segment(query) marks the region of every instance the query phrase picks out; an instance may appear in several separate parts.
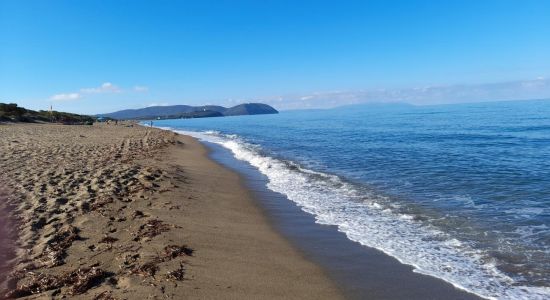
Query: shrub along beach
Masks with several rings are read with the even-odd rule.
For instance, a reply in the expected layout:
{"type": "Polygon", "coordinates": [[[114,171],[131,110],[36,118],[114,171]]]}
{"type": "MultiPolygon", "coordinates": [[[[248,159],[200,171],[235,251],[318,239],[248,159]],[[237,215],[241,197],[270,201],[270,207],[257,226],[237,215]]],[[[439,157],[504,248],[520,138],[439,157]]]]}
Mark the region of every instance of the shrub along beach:
{"type": "Polygon", "coordinates": [[[35,111],[23,108],[14,103],[7,104],[3,103],[0,103],[0,122],[44,122],[70,124],[86,124],[90,125],[94,122],[95,118],[88,116],[50,110],[48,111],[40,110],[42,111],[35,111]]]}

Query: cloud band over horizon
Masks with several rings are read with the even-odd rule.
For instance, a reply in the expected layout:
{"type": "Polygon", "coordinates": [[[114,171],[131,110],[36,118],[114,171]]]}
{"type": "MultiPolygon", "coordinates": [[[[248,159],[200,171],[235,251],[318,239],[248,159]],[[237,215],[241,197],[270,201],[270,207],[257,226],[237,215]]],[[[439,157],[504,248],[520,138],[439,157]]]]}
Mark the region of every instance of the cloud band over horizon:
{"type": "MultiPolygon", "coordinates": [[[[150,95],[151,99],[147,100],[135,100],[135,105],[129,105],[125,108],[139,108],[154,105],[200,104],[235,105],[240,103],[257,102],[266,103],[280,110],[307,109],[324,109],[348,105],[371,103],[405,103],[417,105],[426,105],[516,100],[545,99],[550,99],[550,79],[541,77],[531,80],[523,80],[482,84],[435,86],[387,89],[383,88],[344,91],[340,90],[317,92],[306,94],[289,94],[281,96],[230,99],[215,101],[205,101],[201,104],[196,101],[183,101],[177,99],[182,97],[174,97],[175,99],[168,99],[154,95],[150,95]]],[[[117,97],[127,92],[143,94],[147,98],[149,87],[137,85],[127,89],[123,89],[109,82],[105,82],[98,87],[81,89],[77,92],[56,94],[50,97],[49,101],[89,101],[86,96],[94,96],[94,101],[107,101],[102,95],[108,95],[117,97]]],[[[94,111],[81,113],[104,113],[94,111]]]]}
{"type": "Polygon", "coordinates": [[[516,81],[470,85],[433,86],[395,89],[370,89],[351,91],[337,91],[319,92],[303,95],[294,95],[280,96],[263,99],[245,100],[240,102],[260,101],[271,105],[280,110],[330,108],[348,105],[367,103],[405,103],[419,105],[449,104],[494,101],[520,100],[543,99],[550,98],[550,80],[540,77],[533,80],[516,81]]]}
{"type": "MultiPolygon", "coordinates": [[[[115,94],[124,92],[124,90],[114,84],[110,82],[105,82],[98,87],[88,88],[83,88],[78,91],[80,92],[63,93],[52,95],[48,100],[57,101],[66,101],[77,100],[83,98],[83,95],[90,94],[115,94]]],[[[140,93],[144,93],[148,91],[148,87],[142,86],[137,85],[132,88],[132,91],[140,93]]]]}

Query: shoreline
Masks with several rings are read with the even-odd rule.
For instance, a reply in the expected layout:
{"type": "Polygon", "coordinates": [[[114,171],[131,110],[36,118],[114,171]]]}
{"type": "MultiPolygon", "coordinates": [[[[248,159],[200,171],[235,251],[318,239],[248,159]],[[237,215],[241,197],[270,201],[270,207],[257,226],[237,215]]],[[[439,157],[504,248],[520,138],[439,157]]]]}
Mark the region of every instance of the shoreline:
{"type": "MultiPolygon", "coordinates": [[[[196,179],[196,186],[206,190],[210,189],[216,196],[226,198],[220,202],[215,199],[209,199],[210,208],[197,210],[196,213],[205,214],[196,218],[202,220],[207,219],[212,220],[211,227],[217,229],[213,232],[206,232],[200,235],[199,230],[204,230],[203,224],[198,224],[197,231],[190,232],[199,240],[198,245],[204,243],[204,249],[221,239],[226,239],[230,236],[231,242],[224,245],[224,249],[209,249],[212,260],[222,258],[226,252],[246,252],[239,256],[234,263],[241,265],[257,265],[253,268],[245,267],[244,273],[232,275],[242,277],[247,282],[251,283],[255,287],[238,297],[286,298],[284,299],[325,298],[336,299],[341,298],[340,291],[326,276],[324,270],[304,257],[288,240],[275,230],[252,193],[245,185],[242,177],[231,169],[225,167],[209,157],[211,151],[196,139],[190,136],[180,135],[179,139],[183,140],[188,146],[185,151],[193,152],[193,156],[198,154],[204,161],[199,163],[195,160],[190,160],[186,169],[200,175],[196,179]],[[242,249],[243,244],[250,249],[242,249]],[[205,178],[217,177],[213,179],[205,178]]],[[[225,272],[226,267],[221,266],[213,273],[218,275],[225,272]]],[[[177,159],[177,151],[172,158],[177,159]]],[[[208,293],[198,298],[207,297],[208,293]]],[[[229,293],[224,295],[231,297],[229,293]]]]}
{"type": "Polygon", "coordinates": [[[236,159],[229,150],[217,144],[202,141],[210,150],[210,158],[225,167],[239,174],[245,186],[255,197],[262,211],[269,220],[274,229],[278,232],[306,257],[324,269],[326,273],[337,285],[342,291],[346,298],[353,299],[462,299],[485,299],[480,296],[457,287],[439,278],[415,272],[413,266],[407,265],[377,249],[364,246],[351,240],[335,226],[324,225],[316,223],[314,216],[305,212],[293,202],[283,195],[270,190],[266,186],[268,179],[255,168],[246,162],[236,159]]]}
{"type": "Polygon", "coordinates": [[[7,155],[0,165],[6,176],[4,184],[15,191],[11,197],[19,201],[15,210],[21,220],[18,244],[18,261],[8,282],[12,297],[50,297],[54,299],[70,296],[78,299],[105,298],[127,299],[150,297],[177,298],[241,298],[245,297],[302,299],[341,298],[341,292],[320,267],[306,259],[283,237],[275,231],[237,174],[208,158],[208,150],[194,138],[130,124],[87,126],[72,126],[25,124],[0,126],[0,148],[7,155]]]}

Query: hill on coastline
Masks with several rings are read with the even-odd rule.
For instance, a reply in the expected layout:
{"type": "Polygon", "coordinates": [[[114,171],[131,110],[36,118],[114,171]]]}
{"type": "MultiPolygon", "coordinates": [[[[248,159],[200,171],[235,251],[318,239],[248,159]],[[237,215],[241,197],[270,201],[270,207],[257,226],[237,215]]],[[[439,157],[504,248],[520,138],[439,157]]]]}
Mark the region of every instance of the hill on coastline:
{"type": "Polygon", "coordinates": [[[89,116],[55,111],[43,111],[45,110],[35,111],[23,108],[14,103],[0,103],[0,122],[37,122],[52,123],[75,124],[93,124],[95,118],[89,116]]]}
{"type": "Polygon", "coordinates": [[[247,103],[228,108],[213,105],[199,106],[178,105],[168,106],[155,106],[139,109],[131,109],[123,110],[111,113],[101,114],[99,116],[115,119],[160,119],[190,118],[213,117],[245,115],[268,114],[275,114],[279,112],[269,105],[260,103],[247,103]]]}

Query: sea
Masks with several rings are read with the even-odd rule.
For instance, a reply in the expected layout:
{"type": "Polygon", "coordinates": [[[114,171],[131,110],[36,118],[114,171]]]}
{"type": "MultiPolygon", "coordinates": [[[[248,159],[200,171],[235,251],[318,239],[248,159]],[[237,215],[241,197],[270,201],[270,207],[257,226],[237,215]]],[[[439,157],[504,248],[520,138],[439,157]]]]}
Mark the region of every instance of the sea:
{"type": "Polygon", "coordinates": [[[550,299],[550,100],[538,100],[444,105],[418,106],[403,104],[376,104],[349,106],[331,109],[284,111],[278,114],[195,119],[157,120],[155,126],[193,136],[204,142],[216,144],[230,152],[235,158],[253,166],[267,178],[267,188],[283,195],[306,212],[314,216],[317,223],[335,226],[351,240],[367,247],[375,248],[414,268],[415,272],[439,278],[457,287],[485,298],[500,299],[550,299]]]}

